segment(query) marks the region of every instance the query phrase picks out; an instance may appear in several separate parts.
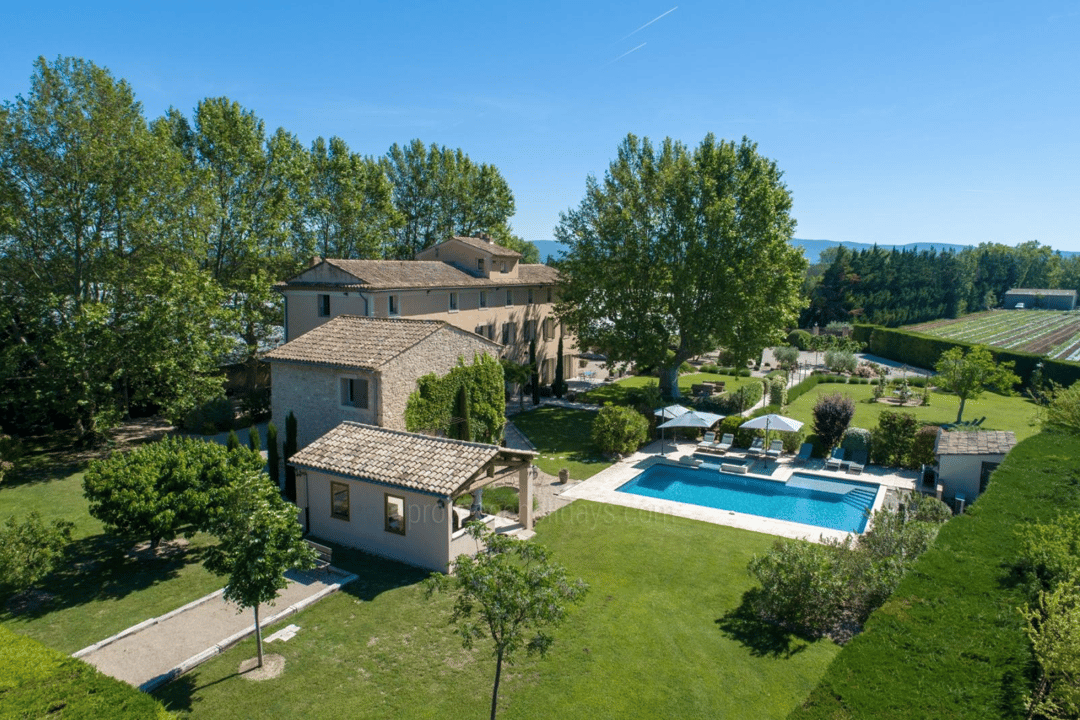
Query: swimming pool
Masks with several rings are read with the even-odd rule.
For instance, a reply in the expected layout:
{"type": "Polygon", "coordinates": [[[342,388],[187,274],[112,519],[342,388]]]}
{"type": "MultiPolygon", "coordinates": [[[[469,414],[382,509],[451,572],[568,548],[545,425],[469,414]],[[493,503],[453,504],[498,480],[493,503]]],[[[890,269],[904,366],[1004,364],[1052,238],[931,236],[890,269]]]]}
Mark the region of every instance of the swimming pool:
{"type": "Polygon", "coordinates": [[[793,474],[786,483],[719,472],[717,466],[705,465],[695,468],[659,463],[646,469],[636,477],[616,490],[622,492],[794,522],[847,532],[862,533],[879,488],[877,484],[798,473],[793,474]]]}

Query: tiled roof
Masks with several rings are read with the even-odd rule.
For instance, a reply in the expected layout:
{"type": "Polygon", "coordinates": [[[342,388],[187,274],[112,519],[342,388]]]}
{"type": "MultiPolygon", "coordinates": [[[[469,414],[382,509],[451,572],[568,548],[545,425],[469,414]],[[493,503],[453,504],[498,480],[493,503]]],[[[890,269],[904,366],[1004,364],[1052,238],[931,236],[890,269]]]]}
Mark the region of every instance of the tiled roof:
{"type": "Polygon", "coordinates": [[[1064,296],[1068,297],[1077,296],[1076,290],[1058,289],[1034,289],[1016,288],[1007,291],[1005,295],[1015,294],[1020,295],[1064,296]]]}
{"type": "MultiPolygon", "coordinates": [[[[507,449],[497,446],[422,435],[345,421],[294,455],[289,462],[296,466],[442,495],[450,495],[468,481],[491,460],[507,449]]],[[[533,455],[527,452],[512,451],[516,455],[533,455]]]]}
{"type": "Polygon", "coordinates": [[[366,369],[377,369],[406,350],[448,325],[444,321],[400,318],[380,318],[340,315],[274,350],[264,356],[271,361],[288,361],[366,369]]]}
{"type": "MultiPolygon", "coordinates": [[[[489,253],[497,257],[512,257],[521,258],[521,253],[481,238],[462,236],[455,236],[451,239],[489,253]]],[[[440,246],[445,243],[439,243],[440,246]]]]}
{"type": "Polygon", "coordinates": [[[1011,431],[946,431],[939,434],[935,449],[936,455],[1005,455],[1016,445],[1015,433],[1011,431]]]}
{"type": "Polygon", "coordinates": [[[442,261],[416,260],[395,261],[391,260],[353,260],[327,259],[325,262],[354,277],[356,282],[338,283],[323,281],[300,281],[295,278],[285,283],[285,287],[295,286],[339,287],[373,290],[420,288],[476,288],[530,285],[554,285],[559,277],[555,269],[541,264],[518,264],[518,278],[509,278],[496,274],[489,278],[470,273],[442,261]]]}

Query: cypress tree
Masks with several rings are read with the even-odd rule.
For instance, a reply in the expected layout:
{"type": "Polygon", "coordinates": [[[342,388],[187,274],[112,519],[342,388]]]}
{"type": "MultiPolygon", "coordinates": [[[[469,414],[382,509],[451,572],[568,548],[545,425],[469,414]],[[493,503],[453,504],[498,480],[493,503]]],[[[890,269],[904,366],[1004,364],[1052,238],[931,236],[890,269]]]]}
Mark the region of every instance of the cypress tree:
{"type": "Polygon", "coordinates": [[[286,418],[286,436],[283,449],[283,455],[285,463],[285,495],[290,501],[295,502],[296,498],[296,480],[295,469],[287,463],[292,456],[297,450],[297,419],[294,414],[290,411],[286,418]]]}
{"type": "Polygon", "coordinates": [[[564,394],[566,385],[564,378],[563,340],[562,336],[560,335],[558,346],[558,353],[556,363],[554,380],[552,388],[553,393],[556,398],[562,398],[564,394]]]}
{"type": "Polygon", "coordinates": [[[464,383],[459,387],[458,400],[458,416],[460,420],[458,435],[459,439],[468,441],[471,440],[471,425],[470,396],[468,386],[464,383]]]}
{"type": "Polygon", "coordinates": [[[249,430],[249,446],[252,451],[257,452],[261,451],[261,440],[260,433],[257,426],[252,425],[249,430]]]}
{"type": "Polygon", "coordinates": [[[533,403],[535,405],[540,405],[540,380],[537,362],[536,351],[536,343],[534,338],[530,343],[529,352],[530,364],[532,372],[531,375],[531,384],[533,403]]]}
{"type": "Polygon", "coordinates": [[[276,426],[272,422],[268,424],[267,433],[267,470],[268,474],[275,486],[280,487],[279,464],[279,452],[276,426]]]}
{"type": "Polygon", "coordinates": [[[235,430],[230,430],[226,442],[226,446],[229,451],[232,451],[240,448],[241,444],[235,430]]]}

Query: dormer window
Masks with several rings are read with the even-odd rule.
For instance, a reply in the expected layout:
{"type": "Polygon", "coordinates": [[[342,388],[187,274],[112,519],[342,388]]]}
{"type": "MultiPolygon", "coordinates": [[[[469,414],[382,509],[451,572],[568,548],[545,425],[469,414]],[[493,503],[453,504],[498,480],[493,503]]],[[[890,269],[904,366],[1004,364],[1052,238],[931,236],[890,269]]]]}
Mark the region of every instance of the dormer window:
{"type": "Polygon", "coordinates": [[[484,258],[477,258],[477,270],[482,273],[485,272],[485,262],[484,258]]]}

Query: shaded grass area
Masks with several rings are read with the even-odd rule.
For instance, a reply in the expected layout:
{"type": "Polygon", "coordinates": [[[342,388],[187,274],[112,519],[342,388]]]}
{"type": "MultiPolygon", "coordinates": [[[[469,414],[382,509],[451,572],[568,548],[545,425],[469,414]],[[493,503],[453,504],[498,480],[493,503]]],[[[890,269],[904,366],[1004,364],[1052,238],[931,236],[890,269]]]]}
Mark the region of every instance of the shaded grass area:
{"type": "MultiPolygon", "coordinates": [[[[628,403],[626,396],[628,389],[643,387],[650,385],[658,385],[658,378],[650,376],[631,376],[606,385],[600,386],[579,396],[579,401],[597,404],[608,402],[621,405],[628,403]]],[[[704,382],[726,382],[725,391],[732,391],[752,382],[761,382],[761,378],[745,377],[738,377],[709,373],[693,373],[680,376],[678,383],[681,395],[688,399],[691,395],[692,385],[704,382]]]]}
{"type": "MultiPolygon", "coordinates": [[[[551,548],[555,559],[592,586],[585,603],[572,609],[569,619],[557,632],[552,652],[544,659],[524,657],[504,671],[500,718],[706,718],[729,717],[782,718],[804,698],[839,649],[828,641],[807,642],[738,615],[744,594],[754,584],[744,568],[752,553],[763,552],[773,540],[768,536],[632,509],[578,501],[538,523],[538,540],[551,548]]],[[[249,640],[155,693],[170,710],[188,718],[293,717],[423,718],[486,717],[495,662],[486,642],[467,652],[449,625],[450,596],[426,597],[418,584],[424,572],[334,546],[335,563],[359,574],[360,580],[289,620],[302,628],[296,638],[266,648],[287,658],[283,677],[255,684],[236,675],[240,662],[254,654],[254,642],[249,640]]]]}
{"type": "MultiPolygon", "coordinates": [[[[935,390],[931,392],[930,405],[925,407],[902,407],[892,404],[868,402],[872,397],[873,386],[821,383],[799,398],[783,411],[784,415],[807,423],[807,432],[812,432],[813,405],[821,395],[839,393],[851,396],[856,402],[856,413],[850,426],[871,429],[876,428],[880,414],[888,409],[912,413],[924,424],[937,425],[955,422],[960,399],[953,394],[935,390]]],[[[985,415],[986,419],[980,428],[984,430],[1009,430],[1015,432],[1018,442],[1039,432],[1034,422],[1038,415],[1038,406],[1026,398],[1018,396],[1005,396],[986,391],[978,400],[967,400],[963,420],[975,420],[985,415]]]]}
{"type": "Polygon", "coordinates": [[[802,707],[790,716],[796,720],[855,718],[1023,718],[1022,695],[1031,690],[1028,672],[1030,653],[1018,608],[1026,601],[1014,569],[1019,546],[1016,530],[1026,523],[1047,521],[1061,513],[1080,509],[1080,438],[1043,432],[1017,445],[993,476],[987,491],[963,514],[944,525],[935,544],[917,562],[888,602],[871,616],[864,633],[847,645],[802,707]]]}
{"type": "Polygon", "coordinates": [[[151,617],[158,616],[223,586],[223,580],[202,568],[203,553],[211,540],[208,536],[195,536],[185,552],[154,559],[141,559],[128,553],[131,544],[103,534],[101,523],[89,516],[86,501],[82,494],[82,471],[48,480],[39,473],[32,482],[0,485],[0,522],[10,516],[21,517],[32,510],[38,510],[46,521],[62,518],[75,522],[74,539],[61,568],[38,587],[52,598],[37,608],[15,615],[0,601],[0,624],[63,652],[71,653],[151,617]]]}
{"type": "Polygon", "coordinates": [[[568,469],[572,480],[580,480],[588,478],[613,464],[600,453],[591,440],[592,422],[596,416],[596,412],[548,406],[544,406],[516,415],[511,419],[536,447],[539,454],[534,463],[547,474],[557,475],[560,469],[568,469]]]}
{"type": "MultiPolygon", "coordinates": [[[[485,513],[494,515],[502,511],[517,513],[520,507],[518,488],[509,486],[484,488],[482,505],[485,513]]],[[[465,494],[455,498],[455,506],[470,507],[473,499],[471,494],[465,494]]],[[[533,509],[537,508],[539,504],[536,498],[533,498],[533,509]]]]}
{"type": "Polygon", "coordinates": [[[157,701],[123,682],[102,674],[89,665],[0,626],[0,716],[7,718],[108,718],[142,720],[154,718],[162,719],[171,717],[157,701]]]}

